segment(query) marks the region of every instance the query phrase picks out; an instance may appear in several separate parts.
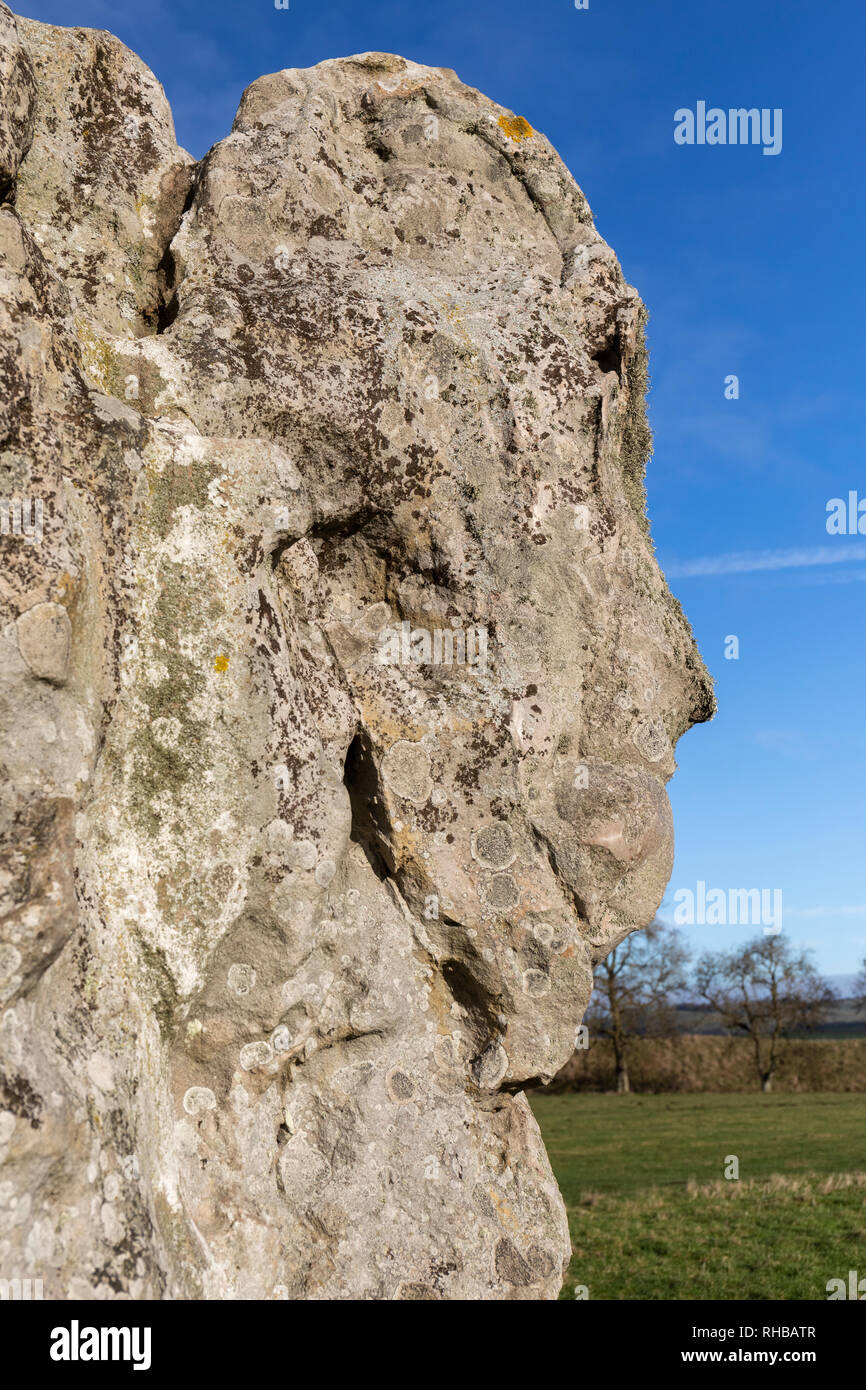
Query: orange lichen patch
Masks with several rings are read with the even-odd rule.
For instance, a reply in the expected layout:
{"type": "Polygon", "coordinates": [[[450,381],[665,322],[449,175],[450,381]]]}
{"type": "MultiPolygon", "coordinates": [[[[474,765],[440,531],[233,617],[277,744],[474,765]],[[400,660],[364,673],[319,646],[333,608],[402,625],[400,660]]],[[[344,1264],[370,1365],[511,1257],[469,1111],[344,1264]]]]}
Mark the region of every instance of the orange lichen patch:
{"type": "Polygon", "coordinates": [[[417,741],[421,739],[427,731],[427,726],[418,719],[412,719],[407,712],[404,716],[398,719],[392,716],[387,706],[381,707],[376,703],[376,692],[370,692],[369,698],[362,701],[362,707],[365,726],[376,741],[385,746],[399,740],[417,741]]]}
{"type": "Polygon", "coordinates": [[[55,581],[52,597],[55,602],[64,606],[69,606],[75,597],[76,581],[66,570],[55,581]]]}
{"type": "Polygon", "coordinates": [[[517,1228],[517,1223],[512,1209],[505,1199],[499,1194],[495,1188],[490,1187],[488,1190],[489,1196],[493,1205],[502,1224],[514,1230],[517,1228]]]}
{"type": "Polygon", "coordinates": [[[522,117],[502,114],[498,119],[498,124],[508,138],[516,142],[520,142],[533,136],[535,132],[529,123],[522,117]]]}
{"type": "Polygon", "coordinates": [[[228,669],[229,663],[229,659],[225,654],[220,653],[215,660],[213,670],[219,673],[223,673],[228,669]]]}

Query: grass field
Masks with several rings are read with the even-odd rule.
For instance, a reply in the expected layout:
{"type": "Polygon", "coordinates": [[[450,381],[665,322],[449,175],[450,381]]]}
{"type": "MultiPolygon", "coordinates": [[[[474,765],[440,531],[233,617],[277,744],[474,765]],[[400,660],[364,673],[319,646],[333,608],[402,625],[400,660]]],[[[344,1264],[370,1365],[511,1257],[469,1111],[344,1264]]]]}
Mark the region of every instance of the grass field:
{"type": "Polygon", "coordinates": [[[562,1298],[574,1298],[575,1285],[587,1286],[589,1299],[826,1299],[827,1280],[847,1277],[851,1268],[866,1278],[866,1096],[820,1093],[777,1095],[537,1095],[531,1099],[568,1212],[574,1255],[562,1298]],[[724,1179],[727,1156],[739,1159],[739,1180],[724,1179]]]}

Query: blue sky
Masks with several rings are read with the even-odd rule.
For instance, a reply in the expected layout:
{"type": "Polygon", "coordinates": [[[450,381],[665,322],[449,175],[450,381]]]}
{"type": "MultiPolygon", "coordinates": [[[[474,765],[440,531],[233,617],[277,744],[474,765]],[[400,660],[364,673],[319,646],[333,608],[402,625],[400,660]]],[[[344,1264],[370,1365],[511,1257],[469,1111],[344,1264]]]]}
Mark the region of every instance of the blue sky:
{"type": "MultiPolygon", "coordinates": [[[[440,0],[434,5],[367,0],[291,0],[287,12],[261,0],[20,0],[17,11],[45,21],[109,28],[147,61],[168,91],[181,143],[197,157],[228,132],[243,87],[265,72],[365,50],[394,51],[424,63],[455,68],[462,79],[526,118],[551,139],[588,197],[599,226],[650,309],[653,388],[650,407],[657,447],[647,480],[657,554],[691,620],[719,691],[720,715],[682,740],[671,793],[677,827],[677,856],[665,916],[679,887],[782,889],[785,933],[813,950],[827,973],[851,973],[866,954],[864,678],[866,674],[866,537],[827,535],[826,502],[866,488],[864,437],[864,211],[862,74],[866,21],[862,0],[593,0],[579,12],[571,0],[440,0]],[[775,157],[754,146],[677,146],[673,112],[701,101],[709,106],[783,109],[783,146],[775,157]],[[740,399],[724,399],[727,375],[739,376],[740,399]],[[725,637],[739,637],[739,660],[724,659],[725,637]]],[[[750,928],[704,926],[688,930],[693,946],[718,948],[754,934],[750,928]]]]}

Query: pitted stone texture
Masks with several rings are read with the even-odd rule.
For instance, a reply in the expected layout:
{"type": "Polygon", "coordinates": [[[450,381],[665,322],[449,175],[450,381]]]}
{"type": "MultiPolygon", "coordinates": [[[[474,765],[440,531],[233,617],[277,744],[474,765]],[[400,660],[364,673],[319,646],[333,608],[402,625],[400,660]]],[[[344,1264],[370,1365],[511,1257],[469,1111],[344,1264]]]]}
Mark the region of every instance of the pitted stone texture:
{"type": "Polygon", "coordinates": [[[0,219],[1,490],[45,500],[42,543],[3,536],[0,708],[11,794],[0,825],[9,854],[0,881],[0,1157],[14,1215],[0,1225],[0,1266],[42,1277],[47,1297],[531,1299],[556,1297],[569,1255],[566,1215],[522,1087],[554,1074],[570,1054],[597,959],[656,912],[670,869],[673,833],[665,788],[678,735],[712,712],[712,694],[690,632],[656,565],[643,513],[645,355],[640,302],[594,227],[585,199],[545,138],[448,72],[373,53],[264,77],[245,92],[232,133],[190,170],[155,78],[110,36],[20,22],[39,82],[35,139],[0,219]]]}
{"type": "Polygon", "coordinates": [[[4,94],[0,111],[0,197],[5,197],[14,180],[21,160],[29,148],[33,137],[36,83],[30,58],[19,37],[15,17],[4,3],[0,0],[0,90],[4,94]]]}
{"type": "Polygon", "coordinates": [[[65,680],[68,666],[71,636],[71,623],[64,607],[56,603],[40,603],[21,614],[17,620],[16,629],[19,651],[34,675],[44,680],[61,683],[65,680]]]}
{"type": "Polygon", "coordinates": [[[35,129],[31,151],[19,174],[15,202],[45,255],[46,262],[73,292],[89,322],[79,326],[81,345],[96,370],[106,365],[101,329],[127,338],[158,330],[160,294],[159,271],[167,240],[177,225],[190,184],[192,158],[177,147],[171,113],[162,88],[141,60],[106,31],[59,28],[19,17],[19,33],[36,78],[35,129]]]}

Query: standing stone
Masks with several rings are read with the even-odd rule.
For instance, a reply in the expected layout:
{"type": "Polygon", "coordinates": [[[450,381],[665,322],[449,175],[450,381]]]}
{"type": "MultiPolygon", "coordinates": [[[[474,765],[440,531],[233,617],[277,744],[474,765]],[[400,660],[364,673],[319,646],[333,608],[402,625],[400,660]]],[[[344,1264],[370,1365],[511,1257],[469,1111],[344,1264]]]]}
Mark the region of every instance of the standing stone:
{"type": "Polygon", "coordinates": [[[153,75],[111,35],[18,21],[0,4],[4,202],[0,208],[0,496],[42,500],[42,537],[1,536],[0,757],[9,781],[0,824],[6,854],[0,886],[0,1270],[42,1278],[47,1298],[539,1299],[556,1297],[570,1253],[565,1211],[523,1090],[555,1073],[572,1051],[597,960],[656,913],[672,866],[672,824],[666,792],[678,736],[713,712],[712,692],[689,628],[655,561],[644,510],[646,356],[642,305],[596,230],[585,198],[545,137],[444,70],[372,53],[263,77],[245,92],[231,133],[196,165],[176,145],[167,103],[153,75]]]}

